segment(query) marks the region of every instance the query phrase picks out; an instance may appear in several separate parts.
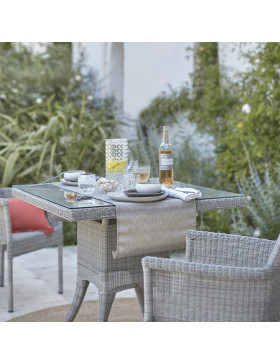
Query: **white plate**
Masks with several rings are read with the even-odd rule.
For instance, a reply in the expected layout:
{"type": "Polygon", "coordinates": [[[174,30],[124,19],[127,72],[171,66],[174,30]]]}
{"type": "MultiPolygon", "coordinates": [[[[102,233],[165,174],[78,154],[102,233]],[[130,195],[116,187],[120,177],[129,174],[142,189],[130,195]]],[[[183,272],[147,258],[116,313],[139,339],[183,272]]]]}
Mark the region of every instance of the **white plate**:
{"type": "Polygon", "coordinates": [[[169,195],[166,193],[160,196],[142,197],[129,197],[124,194],[122,193],[124,192],[117,191],[115,192],[111,192],[107,193],[111,198],[118,201],[127,202],[149,202],[161,200],[167,197],[169,195]]]}
{"type": "Polygon", "coordinates": [[[63,178],[59,180],[63,183],[63,184],[75,186],[78,186],[78,182],[70,181],[68,181],[63,178]]]}
{"type": "Polygon", "coordinates": [[[78,180],[79,175],[82,174],[87,173],[83,170],[70,170],[72,171],[68,171],[64,172],[64,179],[67,181],[77,182],[78,180]]]}

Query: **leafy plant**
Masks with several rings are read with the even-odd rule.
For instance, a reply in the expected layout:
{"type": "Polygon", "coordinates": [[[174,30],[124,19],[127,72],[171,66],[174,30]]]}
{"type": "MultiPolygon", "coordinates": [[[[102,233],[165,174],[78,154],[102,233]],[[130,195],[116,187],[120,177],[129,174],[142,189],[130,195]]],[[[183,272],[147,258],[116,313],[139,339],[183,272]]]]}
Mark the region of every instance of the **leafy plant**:
{"type": "Polygon", "coordinates": [[[85,91],[88,97],[89,104],[96,107],[99,102],[97,95],[99,88],[99,84],[93,71],[83,72],[84,56],[82,50],[80,59],[77,63],[73,64],[70,43],[36,43],[27,45],[20,43],[12,44],[11,48],[6,49],[0,48],[0,112],[6,114],[10,115],[19,110],[34,106],[48,99],[52,96],[60,105],[70,102],[77,106],[81,105],[81,92],[85,91]]]}
{"type": "Polygon", "coordinates": [[[83,60],[72,66],[71,52],[68,44],[42,44],[40,50],[36,52],[31,47],[18,44],[1,51],[0,56],[0,148],[0,176],[3,186],[19,183],[37,182],[58,174],[64,170],[78,168],[102,174],[104,170],[105,139],[111,136],[117,123],[114,114],[114,102],[110,99],[100,99],[97,95],[97,81],[92,72],[82,74],[83,60]]]}
{"type": "MultiPolygon", "coordinates": [[[[210,136],[197,131],[195,125],[190,123],[186,123],[187,116],[182,110],[181,114],[174,115],[174,123],[170,135],[170,141],[174,148],[174,179],[182,181],[187,181],[194,184],[205,184],[208,178],[208,182],[215,180],[215,174],[214,170],[215,160],[215,155],[208,144],[205,148],[205,143],[210,142],[210,136]]],[[[136,159],[141,163],[149,163],[151,166],[151,177],[158,177],[159,154],[158,152],[159,146],[162,141],[162,127],[159,132],[157,122],[152,118],[145,128],[145,132],[139,124],[138,127],[138,136],[137,140],[131,142],[131,147],[133,151],[134,159],[136,159]]]]}
{"type": "Polygon", "coordinates": [[[170,93],[164,92],[162,93],[152,101],[148,108],[142,110],[139,116],[139,120],[140,126],[145,136],[147,136],[147,131],[151,126],[151,121],[152,119],[153,128],[157,131],[161,131],[163,125],[172,125],[177,123],[177,116],[183,112],[188,109],[190,103],[189,98],[189,90],[186,86],[180,89],[174,89],[170,87],[169,89],[170,93]]]}
{"type": "MultiPolygon", "coordinates": [[[[227,75],[227,70],[219,63],[217,43],[196,43],[194,49],[188,49],[189,54],[194,55],[194,70],[191,87],[186,85],[180,90],[171,90],[170,94],[163,94],[153,100],[149,107],[141,112],[140,125],[144,125],[144,134],[148,139],[150,131],[149,125],[153,125],[154,130],[159,131],[162,125],[170,125],[172,129],[176,129],[181,116],[186,130],[192,126],[196,125],[196,133],[201,132],[198,138],[192,135],[181,134],[181,139],[174,138],[176,167],[175,172],[175,178],[212,187],[234,191],[237,189],[236,178],[240,180],[252,176],[248,162],[248,153],[265,187],[268,182],[267,170],[274,170],[279,163],[280,155],[280,121],[279,116],[280,90],[279,86],[280,76],[280,43],[259,43],[254,51],[245,52],[242,43],[240,47],[241,56],[249,63],[248,71],[241,73],[236,73],[231,79],[227,75]],[[204,144],[211,152],[210,156],[201,152],[201,148],[196,148],[202,136],[210,136],[204,144]],[[176,170],[180,171],[179,175],[176,170]]],[[[200,225],[201,229],[206,228],[213,231],[222,231],[229,232],[233,223],[233,230],[251,234],[251,230],[259,228],[264,236],[270,236],[257,216],[253,219],[254,214],[252,209],[245,220],[242,212],[237,212],[232,216],[228,212],[221,214],[215,212],[207,213],[202,217],[200,225]]],[[[271,207],[266,209],[267,214],[272,211],[276,211],[277,198],[276,191],[270,201],[266,195],[266,203],[270,203],[271,207]]],[[[275,237],[274,221],[271,216],[264,217],[264,221],[275,237]]],[[[153,153],[157,153],[154,147],[154,136],[151,141],[146,143],[146,149],[151,145],[153,153]]],[[[253,206],[255,213],[265,214],[253,206]]],[[[249,188],[244,179],[244,185],[249,188]]]]}
{"type": "Polygon", "coordinates": [[[243,57],[249,62],[250,67],[248,71],[238,75],[239,87],[236,93],[239,100],[229,111],[225,120],[227,126],[219,140],[217,150],[217,166],[223,173],[225,179],[233,181],[235,175],[241,178],[242,174],[249,175],[249,171],[247,161],[247,157],[244,148],[248,150],[251,159],[262,177],[266,173],[267,165],[272,170],[276,167],[279,162],[280,152],[280,118],[279,114],[280,98],[279,84],[280,78],[280,43],[260,43],[255,50],[248,53],[243,53],[243,57]],[[243,113],[241,110],[243,104],[243,113]]]}
{"type": "Polygon", "coordinates": [[[240,183],[241,190],[247,197],[246,210],[242,214],[241,211],[234,211],[232,216],[233,220],[232,231],[239,234],[259,236],[272,240],[276,239],[280,232],[279,225],[280,203],[280,163],[275,169],[273,174],[270,174],[268,167],[266,170],[263,178],[260,177],[256,168],[249,161],[250,177],[243,177],[240,183]]]}
{"type": "Polygon", "coordinates": [[[31,110],[23,109],[12,117],[0,113],[0,144],[1,148],[0,155],[2,186],[7,186],[11,184],[37,182],[58,174],[65,170],[78,168],[102,174],[104,170],[104,163],[105,139],[111,137],[116,121],[106,113],[104,107],[97,109],[87,110],[85,98],[80,108],[76,109],[74,105],[70,103],[62,107],[50,99],[44,103],[31,110]]]}
{"type": "MultiPolygon", "coordinates": [[[[71,50],[68,44],[41,44],[38,51],[33,47],[14,43],[0,47],[0,176],[3,186],[9,186],[13,184],[34,183],[47,179],[69,169],[83,169],[102,175],[104,171],[105,155],[105,138],[111,138],[118,123],[115,116],[115,104],[113,99],[99,99],[98,82],[93,72],[85,72],[83,68],[83,58],[76,64],[72,64],[71,50]]],[[[64,239],[67,243],[75,242],[76,228],[72,224],[64,223],[64,239]]]]}

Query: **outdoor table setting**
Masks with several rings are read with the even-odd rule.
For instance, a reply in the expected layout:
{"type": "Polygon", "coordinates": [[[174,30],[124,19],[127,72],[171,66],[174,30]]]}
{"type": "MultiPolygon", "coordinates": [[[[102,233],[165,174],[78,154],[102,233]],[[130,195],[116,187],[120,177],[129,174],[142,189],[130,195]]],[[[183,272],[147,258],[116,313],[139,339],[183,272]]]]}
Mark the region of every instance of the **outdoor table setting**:
{"type": "MultiPolygon", "coordinates": [[[[44,183],[12,186],[13,195],[46,211],[58,219],[77,222],[77,278],[76,293],[65,321],[73,321],[82,303],[90,281],[99,289],[99,306],[98,321],[107,321],[116,292],[134,287],[143,312],[143,272],[141,262],[142,258],[148,255],[160,257],[169,257],[169,251],[185,248],[186,231],[196,229],[196,217],[198,212],[241,207],[245,207],[245,197],[239,194],[173,181],[173,168],[172,172],[172,187],[170,183],[170,174],[168,184],[163,183],[161,174],[156,178],[150,178],[150,167],[133,162],[128,149],[127,139],[108,139],[106,143],[106,178],[97,178],[94,174],[83,171],[65,171],[59,182],[48,181],[44,183]]],[[[173,164],[168,153],[164,152],[161,165],[166,176],[173,164]]]]}

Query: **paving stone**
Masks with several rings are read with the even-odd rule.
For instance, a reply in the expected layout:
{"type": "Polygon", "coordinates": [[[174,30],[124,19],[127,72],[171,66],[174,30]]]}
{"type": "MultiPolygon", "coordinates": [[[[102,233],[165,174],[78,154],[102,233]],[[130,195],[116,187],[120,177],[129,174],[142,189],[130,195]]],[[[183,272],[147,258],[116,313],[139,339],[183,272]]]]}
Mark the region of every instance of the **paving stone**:
{"type": "MultiPolygon", "coordinates": [[[[73,298],[75,290],[77,273],[77,246],[65,246],[63,252],[64,294],[57,294],[58,284],[57,259],[57,248],[47,248],[18,257],[14,258],[14,312],[10,314],[7,310],[8,299],[7,276],[5,276],[4,287],[0,287],[0,321],[6,321],[12,318],[38,310],[59,305],[70,304],[73,298]]],[[[92,284],[90,284],[86,293],[85,300],[98,300],[98,289],[92,284]]],[[[133,288],[117,293],[116,297],[136,297],[135,292],[133,288]]],[[[182,259],[183,254],[176,254],[175,259],[182,259]]]]}

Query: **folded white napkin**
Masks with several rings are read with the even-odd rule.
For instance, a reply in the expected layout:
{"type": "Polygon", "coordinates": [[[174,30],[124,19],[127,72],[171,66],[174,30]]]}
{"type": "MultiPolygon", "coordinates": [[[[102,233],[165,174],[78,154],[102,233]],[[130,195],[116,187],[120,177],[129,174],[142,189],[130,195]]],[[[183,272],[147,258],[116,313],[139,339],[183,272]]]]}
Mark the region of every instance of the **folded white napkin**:
{"type": "Polygon", "coordinates": [[[169,196],[175,198],[181,199],[187,201],[189,201],[193,199],[202,197],[201,191],[195,189],[189,188],[181,188],[177,187],[176,189],[168,188],[162,186],[162,190],[163,190],[168,193],[169,196]]]}

